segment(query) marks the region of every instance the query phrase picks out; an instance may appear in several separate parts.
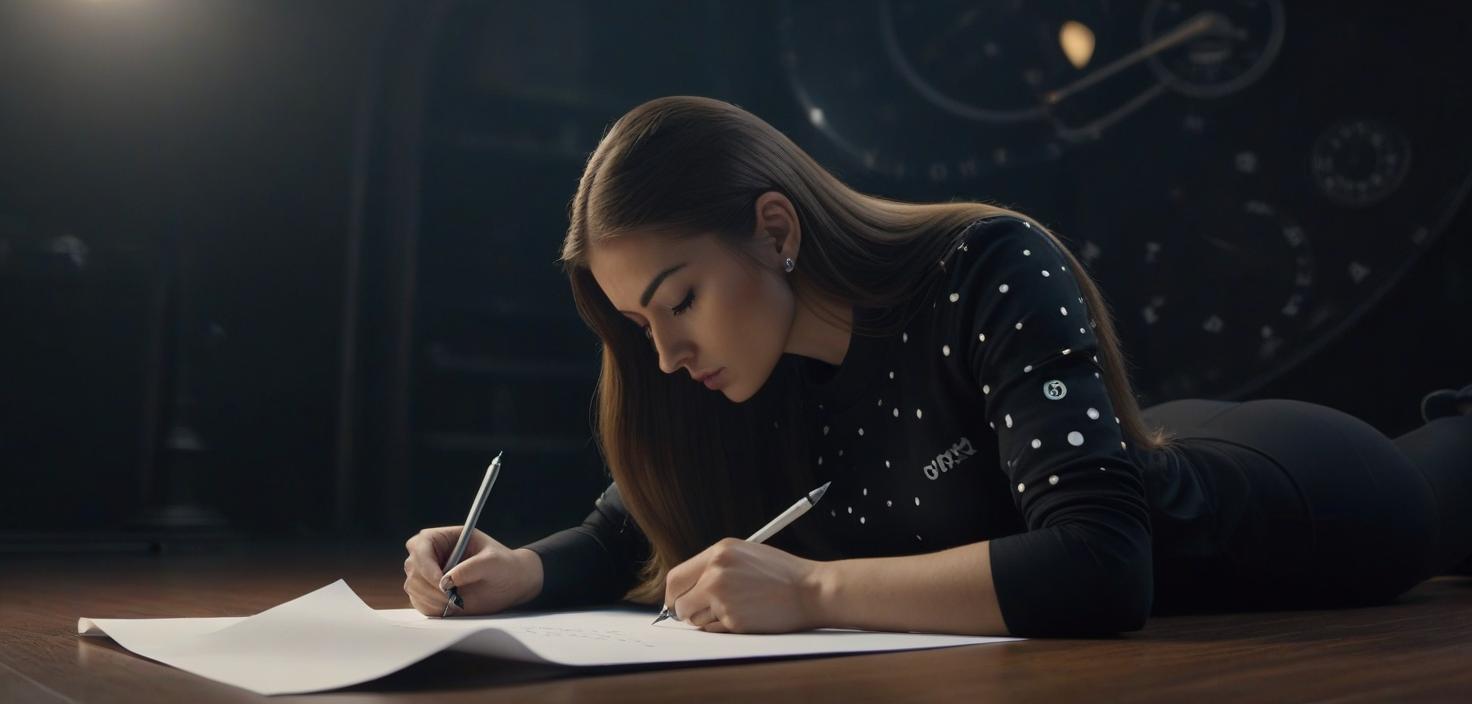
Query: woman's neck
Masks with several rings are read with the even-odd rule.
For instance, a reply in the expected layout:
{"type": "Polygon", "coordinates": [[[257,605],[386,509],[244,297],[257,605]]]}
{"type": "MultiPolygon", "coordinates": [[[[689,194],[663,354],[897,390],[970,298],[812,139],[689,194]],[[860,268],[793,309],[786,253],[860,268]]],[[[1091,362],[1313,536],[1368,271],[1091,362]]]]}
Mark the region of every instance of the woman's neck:
{"type": "Polygon", "coordinates": [[[841,366],[850,346],[854,316],[853,303],[835,297],[825,296],[811,289],[804,291],[800,288],[797,294],[795,315],[788,337],[787,352],[817,360],[835,366],[841,366]]]}

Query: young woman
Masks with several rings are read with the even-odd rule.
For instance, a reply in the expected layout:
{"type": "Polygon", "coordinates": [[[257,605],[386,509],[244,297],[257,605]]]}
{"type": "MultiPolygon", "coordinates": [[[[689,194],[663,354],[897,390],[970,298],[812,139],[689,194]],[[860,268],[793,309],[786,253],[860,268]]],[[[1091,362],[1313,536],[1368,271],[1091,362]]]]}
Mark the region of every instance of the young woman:
{"type": "Polygon", "coordinates": [[[439,573],[459,527],[426,528],[407,542],[405,589],[416,609],[438,616],[452,583],[465,600],[456,615],[632,600],[714,632],[781,632],[823,627],[1026,636],[1074,636],[1139,630],[1153,613],[1211,610],[1334,607],[1383,603],[1472,554],[1472,417],[1451,410],[1393,441],[1353,416],[1322,406],[1279,398],[1236,402],[1186,398],[1140,410],[1106,304],[1084,267],[1044,225],[1022,213],[979,202],[903,203],[859,193],[841,183],[775,128],[731,104],[702,97],[676,96],[647,101],[616,121],[590,156],[572,204],[562,256],[579,312],[603,342],[595,435],[613,480],[583,524],[513,550],[479,531],[456,569],[439,573]],[[817,507],[763,545],[741,540],[824,481],[832,484],[817,507]]]}

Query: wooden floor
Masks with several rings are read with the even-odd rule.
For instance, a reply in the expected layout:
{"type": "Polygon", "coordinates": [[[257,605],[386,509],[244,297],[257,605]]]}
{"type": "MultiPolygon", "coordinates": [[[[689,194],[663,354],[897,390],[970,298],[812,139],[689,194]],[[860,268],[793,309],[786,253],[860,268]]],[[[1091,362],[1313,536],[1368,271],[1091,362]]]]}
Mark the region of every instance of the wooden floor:
{"type": "Polygon", "coordinates": [[[298,697],[262,697],[137,657],[108,640],[75,636],[77,617],[247,616],[342,578],[374,608],[408,608],[401,590],[402,548],[293,546],[218,549],[209,554],[0,556],[0,702],[312,701],[317,702],[451,701],[500,702],[584,701],[1023,702],[1359,702],[1472,701],[1472,577],[1439,577],[1419,585],[1392,605],[1363,609],[1156,617],[1143,631],[1102,639],[1044,639],[937,650],[639,669],[588,670],[539,666],[446,652],[385,678],[348,689],[298,697]]]}

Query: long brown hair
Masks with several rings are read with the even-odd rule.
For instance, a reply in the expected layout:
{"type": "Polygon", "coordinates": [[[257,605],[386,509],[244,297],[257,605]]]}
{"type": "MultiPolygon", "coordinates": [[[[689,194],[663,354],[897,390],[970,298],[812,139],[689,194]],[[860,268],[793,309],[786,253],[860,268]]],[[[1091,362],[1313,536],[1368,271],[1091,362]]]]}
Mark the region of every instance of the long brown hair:
{"type": "MultiPolygon", "coordinates": [[[[1103,377],[1125,436],[1139,448],[1156,449],[1172,440],[1162,429],[1148,429],[1141,416],[1107,305],[1082,263],[1040,222],[1008,208],[983,202],[906,203],[861,193],[843,184],[781,132],[756,116],[728,102],[697,96],[666,96],[636,106],[610,126],[589,158],[569,210],[569,226],[560,256],[580,315],[601,340],[601,370],[596,399],[596,441],[631,515],[653,548],[626,600],[651,604],[662,600],[667,571],[722,538],[747,535],[814,485],[800,419],[802,406],[792,364],[780,364],[759,392],[745,403],[735,404],[679,375],[662,373],[655,350],[638,326],[616,311],[587,268],[590,242],[636,231],[677,238],[711,233],[732,252],[743,255],[756,226],[754,203],[763,192],[778,191],[791,201],[801,224],[803,258],[789,280],[861,306],[910,313],[870,326],[852,325],[853,334],[892,335],[905,326],[917,307],[904,305],[922,298],[945,274],[937,264],[965,226],[980,218],[998,215],[1020,216],[1056,242],[1078,276],[1098,338],[1103,377]]],[[[783,546],[784,530],[771,543],[783,546]]]]}

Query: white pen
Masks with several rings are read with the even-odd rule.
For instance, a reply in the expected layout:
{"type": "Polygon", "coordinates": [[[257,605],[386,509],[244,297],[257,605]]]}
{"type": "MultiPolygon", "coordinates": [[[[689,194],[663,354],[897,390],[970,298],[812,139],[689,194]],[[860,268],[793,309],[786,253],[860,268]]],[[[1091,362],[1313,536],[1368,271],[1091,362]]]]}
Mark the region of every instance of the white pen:
{"type": "MultiPolygon", "coordinates": [[[[762,543],[796,520],[814,506],[822,497],[831,483],[830,481],[805,495],[767,524],[747,538],[746,542],[762,543]]],[[[669,612],[668,607],[664,607],[652,625],[668,618],[680,619],[669,612]]]]}

